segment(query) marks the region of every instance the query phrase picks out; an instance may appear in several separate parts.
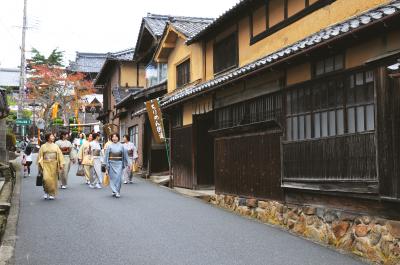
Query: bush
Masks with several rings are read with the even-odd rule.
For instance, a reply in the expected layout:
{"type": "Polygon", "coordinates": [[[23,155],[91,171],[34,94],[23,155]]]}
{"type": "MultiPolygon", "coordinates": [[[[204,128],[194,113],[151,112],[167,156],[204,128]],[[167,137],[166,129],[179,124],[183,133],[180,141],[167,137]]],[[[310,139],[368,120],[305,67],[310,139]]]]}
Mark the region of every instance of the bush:
{"type": "Polygon", "coordinates": [[[7,150],[11,151],[15,151],[16,149],[16,138],[15,134],[8,132],[7,131],[6,138],[6,146],[7,150]]]}

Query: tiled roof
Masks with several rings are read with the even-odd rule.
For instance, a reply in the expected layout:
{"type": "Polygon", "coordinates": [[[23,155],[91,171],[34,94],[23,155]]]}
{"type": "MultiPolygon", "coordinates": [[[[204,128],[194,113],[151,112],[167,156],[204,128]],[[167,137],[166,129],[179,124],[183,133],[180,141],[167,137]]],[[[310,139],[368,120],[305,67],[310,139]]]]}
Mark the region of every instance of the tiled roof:
{"type": "Polygon", "coordinates": [[[107,57],[107,53],[92,53],[76,52],[76,57],[75,61],[70,61],[70,63],[68,67],[67,68],[68,70],[73,72],[94,73],[98,73],[100,70],[107,57]]]}
{"type": "Polygon", "coordinates": [[[122,50],[123,51],[104,53],[91,53],[77,52],[75,61],[70,61],[70,65],[66,68],[70,71],[74,72],[93,73],[99,73],[103,65],[107,59],[124,60],[133,60],[133,53],[134,51],[131,47],[130,49],[122,50]]]}
{"type": "Polygon", "coordinates": [[[146,17],[143,18],[143,20],[147,25],[148,27],[156,37],[160,37],[161,36],[163,32],[167,22],[169,18],[169,16],[161,15],[159,15],[148,13],[146,17]]]}
{"type": "Polygon", "coordinates": [[[107,55],[107,59],[113,59],[123,61],[129,61],[133,60],[134,49],[133,48],[129,48],[129,49],[124,50],[112,53],[108,53],[107,55]]]}
{"type": "Polygon", "coordinates": [[[381,20],[385,17],[395,14],[400,14],[400,0],[394,0],[389,3],[363,13],[347,20],[324,29],[294,44],[288,46],[280,50],[246,65],[226,73],[206,82],[174,92],[164,97],[161,103],[162,107],[197,93],[205,91],[217,86],[222,85],[227,82],[241,77],[258,69],[267,67],[268,65],[276,62],[288,56],[292,56],[316,45],[330,40],[335,37],[351,32],[359,28],[359,27],[367,25],[375,21],[381,20]]]}
{"type": "Polygon", "coordinates": [[[7,87],[19,87],[20,75],[20,71],[19,69],[1,68],[0,69],[0,86],[7,87]]]}
{"type": "Polygon", "coordinates": [[[116,103],[117,104],[121,102],[124,99],[134,93],[138,92],[140,89],[141,88],[133,87],[135,88],[129,87],[130,88],[122,87],[114,87],[112,90],[112,95],[114,96],[116,103]]]}
{"type": "Polygon", "coordinates": [[[195,17],[176,16],[168,15],[160,15],[148,13],[148,15],[143,18],[149,28],[155,36],[160,37],[162,36],[167,22],[173,23],[177,28],[179,30],[184,34],[189,37],[190,36],[192,37],[213,21],[214,20],[209,18],[195,17]]]}
{"type": "Polygon", "coordinates": [[[184,18],[176,18],[172,19],[169,23],[177,30],[188,38],[191,38],[206,27],[207,26],[213,22],[213,19],[207,18],[190,18],[186,17],[184,18]]]}
{"type": "Polygon", "coordinates": [[[89,94],[91,95],[86,95],[82,97],[82,100],[85,101],[85,102],[90,104],[91,103],[96,99],[98,101],[102,104],[103,102],[103,95],[101,94],[89,94]]]}

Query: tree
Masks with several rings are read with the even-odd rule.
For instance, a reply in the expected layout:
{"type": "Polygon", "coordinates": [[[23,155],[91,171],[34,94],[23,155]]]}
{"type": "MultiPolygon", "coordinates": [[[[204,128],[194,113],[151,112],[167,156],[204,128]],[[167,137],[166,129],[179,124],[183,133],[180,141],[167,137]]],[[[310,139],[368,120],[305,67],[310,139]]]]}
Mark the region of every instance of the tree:
{"type": "Polygon", "coordinates": [[[22,112],[22,118],[25,119],[30,119],[32,116],[32,111],[28,110],[29,109],[24,109],[22,112]]]}
{"type": "Polygon", "coordinates": [[[64,51],[59,51],[58,48],[54,49],[51,53],[47,58],[36,49],[32,47],[32,52],[33,56],[31,60],[29,62],[29,66],[31,67],[35,65],[43,65],[54,66],[58,66],[62,67],[63,65],[64,55],[64,51]]]}
{"type": "Polygon", "coordinates": [[[29,74],[27,85],[28,91],[26,96],[40,105],[40,110],[37,112],[49,125],[52,118],[58,117],[59,112],[66,125],[70,116],[77,116],[79,108],[85,105],[81,100],[84,95],[93,94],[95,90],[91,81],[86,80],[86,75],[82,73],[68,73],[65,68],[59,65],[63,60],[63,52],[59,52],[56,48],[47,59],[38,51],[34,53],[34,56],[30,62],[31,70],[29,74]]]}

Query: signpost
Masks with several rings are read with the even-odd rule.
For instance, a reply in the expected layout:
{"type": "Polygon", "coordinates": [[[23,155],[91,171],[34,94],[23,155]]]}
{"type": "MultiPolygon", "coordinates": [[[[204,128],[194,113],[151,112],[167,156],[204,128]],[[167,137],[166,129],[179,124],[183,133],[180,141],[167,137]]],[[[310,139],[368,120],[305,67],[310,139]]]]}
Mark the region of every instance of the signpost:
{"type": "Polygon", "coordinates": [[[16,120],[16,125],[20,125],[22,129],[21,135],[24,137],[25,135],[25,127],[31,125],[32,123],[33,122],[29,119],[21,119],[21,118],[16,120]]]}
{"type": "Polygon", "coordinates": [[[29,119],[17,119],[16,121],[16,125],[18,125],[27,126],[32,124],[32,121],[29,119]]]}

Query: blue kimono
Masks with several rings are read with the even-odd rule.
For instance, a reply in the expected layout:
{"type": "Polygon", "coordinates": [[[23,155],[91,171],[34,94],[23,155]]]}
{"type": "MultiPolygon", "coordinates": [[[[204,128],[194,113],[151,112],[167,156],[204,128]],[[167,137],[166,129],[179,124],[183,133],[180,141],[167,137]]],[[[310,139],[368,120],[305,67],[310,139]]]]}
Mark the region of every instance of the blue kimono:
{"type": "Polygon", "coordinates": [[[122,181],[124,168],[128,165],[129,161],[128,160],[128,154],[126,148],[120,143],[112,143],[108,145],[106,150],[105,159],[106,168],[110,178],[110,186],[114,194],[119,194],[120,192],[122,181]]]}

